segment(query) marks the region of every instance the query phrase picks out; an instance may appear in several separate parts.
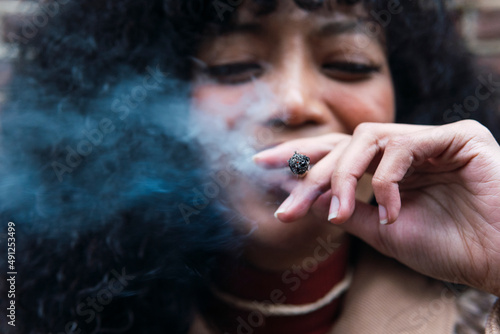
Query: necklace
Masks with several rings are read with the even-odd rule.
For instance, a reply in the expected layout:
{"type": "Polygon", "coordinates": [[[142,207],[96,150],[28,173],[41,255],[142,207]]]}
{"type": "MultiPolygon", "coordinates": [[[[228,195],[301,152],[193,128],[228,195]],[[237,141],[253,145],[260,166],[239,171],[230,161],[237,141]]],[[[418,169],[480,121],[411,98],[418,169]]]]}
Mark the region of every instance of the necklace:
{"type": "Polygon", "coordinates": [[[212,285],[211,288],[212,293],[220,300],[237,308],[248,311],[257,311],[266,316],[290,316],[307,314],[313,312],[322,308],[329,304],[348,289],[352,281],[352,270],[348,270],[343,280],[338,283],[324,296],[314,302],[300,305],[264,303],[255,301],[251,301],[239,298],[233,295],[223,292],[212,285]]]}

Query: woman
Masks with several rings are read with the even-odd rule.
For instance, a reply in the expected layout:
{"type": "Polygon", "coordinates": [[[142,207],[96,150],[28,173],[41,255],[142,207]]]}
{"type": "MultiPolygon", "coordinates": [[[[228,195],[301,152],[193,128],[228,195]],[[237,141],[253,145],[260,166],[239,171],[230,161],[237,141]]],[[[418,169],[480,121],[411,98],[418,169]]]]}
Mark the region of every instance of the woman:
{"type": "MultiPolygon", "coordinates": [[[[19,175],[10,184],[36,186],[35,197],[17,196],[1,208],[8,220],[25,222],[20,228],[26,238],[18,252],[35,278],[21,278],[19,321],[24,332],[63,332],[318,333],[448,333],[484,330],[484,320],[460,308],[461,294],[434,279],[466,285],[499,297],[499,222],[500,150],[491,132],[473,120],[439,126],[398,124],[392,122],[439,124],[461,119],[464,111],[447,109],[472,94],[484,97],[471,115],[498,134],[495,92],[499,84],[492,75],[477,83],[474,66],[464,51],[441,1],[400,4],[394,1],[253,1],[235,2],[173,1],[144,3],[130,0],[118,3],[84,1],[66,4],[37,38],[23,46],[10,101],[2,118],[4,143],[20,143],[14,148],[4,147],[5,156],[10,158],[2,172],[19,175]],[[301,179],[283,169],[294,152],[310,157],[311,169],[301,179]],[[15,116],[22,113],[38,117],[44,126],[35,128],[40,142],[22,140],[28,122],[15,116]],[[130,85],[122,86],[132,69],[141,75],[142,91],[133,76],[130,85]],[[116,293],[107,287],[113,274],[123,284],[116,293]],[[41,242],[55,239],[56,251],[48,251],[41,242]],[[47,288],[29,297],[25,291],[42,286],[47,288]],[[109,105],[114,118],[102,118],[109,105]],[[87,138],[83,143],[74,133],[79,130],[87,138]],[[351,239],[353,234],[369,244],[351,239]],[[366,204],[374,197],[377,206],[366,204]],[[58,284],[48,283],[55,276],[58,284]]],[[[488,333],[498,333],[499,305],[491,309],[488,333]]]]}

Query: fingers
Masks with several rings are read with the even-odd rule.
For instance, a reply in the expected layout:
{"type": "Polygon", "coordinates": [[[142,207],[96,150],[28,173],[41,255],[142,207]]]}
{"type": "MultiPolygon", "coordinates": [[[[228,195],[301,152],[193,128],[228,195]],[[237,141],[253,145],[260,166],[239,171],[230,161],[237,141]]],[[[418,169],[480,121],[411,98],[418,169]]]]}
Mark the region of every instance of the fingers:
{"type": "Polygon", "coordinates": [[[357,128],[352,137],[336,134],[313,138],[291,141],[256,155],[256,161],[283,166],[290,156],[292,149],[308,155],[315,164],[306,176],[298,182],[288,198],[276,212],[275,216],[286,223],[305,216],[316,200],[330,189],[332,195],[322,196],[321,202],[330,199],[329,220],[339,225],[349,219],[355,212],[356,202],[355,195],[359,179],[367,172],[374,173],[372,183],[374,194],[379,204],[378,212],[379,220],[382,224],[391,224],[398,218],[401,207],[401,199],[399,185],[415,162],[450,154],[450,148],[458,146],[453,140],[456,129],[449,126],[438,127],[392,124],[364,123],[357,128]]]}
{"type": "Polygon", "coordinates": [[[325,192],[330,188],[330,176],[332,172],[332,168],[341,155],[343,151],[348,145],[350,140],[346,139],[336,145],[336,149],[325,156],[310,170],[305,178],[294,188],[289,197],[278,209],[274,216],[284,222],[290,222],[305,216],[315,201],[325,192]]]}
{"type": "MultiPolygon", "coordinates": [[[[275,213],[275,217],[284,222],[290,222],[305,216],[318,197],[331,188],[332,193],[328,218],[331,222],[339,224],[347,220],[354,212],[356,204],[355,194],[359,179],[368,171],[373,171],[378,163],[386,142],[385,137],[395,131],[392,125],[366,124],[358,128],[353,136],[335,134],[316,138],[304,139],[286,143],[257,155],[256,160],[265,161],[270,165],[282,166],[290,156],[290,151],[300,145],[300,153],[310,156],[315,164],[305,178],[301,180],[275,213]]],[[[402,126],[399,131],[422,129],[424,127],[412,126],[402,126]]],[[[382,205],[381,210],[382,222],[388,222],[386,210],[382,205]]],[[[398,196],[397,181],[393,181],[396,188],[391,190],[392,197],[398,196]]],[[[397,217],[398,206],[391,207],[391,217],[397,217]]],[[[376,193],[384,193],[383,188],[376,193]]],[[[385,184],[379,186],[384,188],[385,184]]]]}
{"type": "Polygon", "coordinates": [[[288,159],[292,156],[295,151],[308,156],[311,160],[311,164],[315,164],[331,151],[333,150],[336,144],[342,140],[351,137],[347,135],[338,133],[334,133],[316,137],[305,138],[289,141],[258,153],[253,158],[254,162],[262,166],[269,168],[279,168],[288,166],[288,159]]]}
{"type": "Polygon", "coordinates": [[[413,151],[409,148],[409,144],[405,139],[399,139],[390,140],[385,147],[383,156],[372,179],[372,185],[375,197],[379,206],[379,221],[381,225],[392,224],[398,218],[401,207],[401,198],[399,188],[399,183],[404,177],[414,161],[413,151]]]}
{"type": "Polygon", "coordinates": [[[376,200],[379,205],[379,222],[383,225],[394,223],[398,217],[401,207],[401,198],[399,188],[399,183],[405,176],[412,165],[416,156],[420,159],[434,152],[436,148],[430,149],[433,141],[432,128],[424,127],[413,128],[411,135],[399,133],[403,130],[393,126],[383,129],[377,129],[373,124],[369,124],[356,131],[350,144],[341,160],[337,164],[333,173],[331,182],[332,198],[329,220],[334,223],[339,224],[344,222],[353,215],[355,202],[354,194],[358,181],[365,172],[373,168],[375,162],[375,170],[372,180],[372,186],[376,200]]]}
{"type": "Polygon", "coordinates": [[[328,220],[337,224],[342,223],[352,216],[356,205],[355,196],[356,188],[359,180],[367,170],[371,163],[380,151],[380,147],[378,137],[370,132],[362,132],[364,133],[354,135],[347,148],[345,148],[332,167],[332,172],[330,181],[332,193],[332,200],[328,220]]]}
{"type": "Polygon", "coordinates": [[[411,168],[428,159],[441,156],[454,147],[450,129],[445,127],[421,127],[409,134],[403,134],[394,126],[386,132],[378,132],[370,126],[366,129],[362,129],[361,133],[355,134],[341,161],[338,162],[335,170],[332,175],[331,187],[332,191],[331,213],[339,206],[338,215],[330,215],[330,221],[339,224],[350,218],[353,212],[354,204],[354,193],[358,180],[374,161],[380,159],[372,179],[372,186],[379,208],[379,222],[383,225],[394,223],[398,218],[401,208],[401,197],[399,185],[411,168]]]}

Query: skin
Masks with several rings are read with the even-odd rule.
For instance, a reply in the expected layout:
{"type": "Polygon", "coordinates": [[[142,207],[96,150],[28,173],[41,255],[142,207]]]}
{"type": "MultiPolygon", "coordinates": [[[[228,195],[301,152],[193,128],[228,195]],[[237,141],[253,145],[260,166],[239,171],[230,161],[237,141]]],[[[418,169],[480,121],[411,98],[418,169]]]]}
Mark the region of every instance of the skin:
{"type": "Polygon", "coordinates": [[[214,76],[214,71],[198,73],[193,88],[193,107],[201,112],[224,119],[228,131],[244,129],[250,137],[260,130],[280,124],[280,131],[272,131],[272,139],[257,149],[272,146],[254,156],[254,162],[271,170],[284,166],[295,150],[308,155],[314,165],[305,177],[282,185],[288,191],[283,197],[268,193],[263,197],[254,181],[242,178],[234,181],[227,189],[232,207],[247,217],[249,223],[241,228],[248,231],[256,226],[245,254],[248,260],[260,267],[275,270],[285,269],[311,255],[318,236],[332,235],[337,240],[342,240],[345,231],[360,237],[379,251],[426,275],[472,286],[500,296],[500,195],[500,148],[487,129],[473,121],[465,121],[443,126],[422,126],[394,124],[394,91],[385,54],[383,39],[378,35],[362,33],[360,28],[326,33],[324,27],[333,21],[346,23],[364,16],[364,10],[357,5],[353,8],[334,6],[333,11],[305,12],[288,1],[281,2],[277,10],[269,15],[256,17],[249,2],[245,2],[239,10],[238,24],[257,23],[260,30],[233,33],[207,38],[197,57],[210,69],[222,65],[241,63],[259,64],[229,76],[214,76]],[[239,102],[245,97],[255,93],[257,83],[263,83],[273,91],[273,97],[258,119],[247,116],[239,102]],[[370,196],[370,191],[360,182],[367,173],[373,175],[372,185],[379,207],[374,207],[355,199],[370,196]],[[360,74],[353,72],[346,62],[377,69],[360,74]],[[268,204],[285,200],[280,206],[268,204]],[[244,197],[232,196],[244,192],[244,197]]]}
{"type": "MultiPolygon", "coordinates": [[[[269,146],[300,138],[308,138],[330,133],[350,134],[361,121],[390,122],[394,119],[394,92],[383,45],[375,36],[370,36],[368,47],[360,48],[357,41],[369,38],[353,28],[342,33],[334,28],[340,24],[344,25],[356,22],[360,7],[350,11],[309,13],[298,8],[291,2],[283,2],[276,12],[266,16],[256,17],[249,1],[240,10],[238,25],[256,24],[260,27],[257,31],[234,33],[207,39],[201,48],[198,57],[209,68],[222,65],[244,63],[259,64],[261,70],[249,70],[226,77],[215,77],[199,73],[193,89],[193,105],[204,113],[223,118],[227,125],[227,132],[237,128],[245,128],[249,137],[266,130],[272,135],[266,142],[257,143],[258,146],[269,146]],[[245,97],[254,95],[262,84],[269,88],[273,96],[262,103],[262,114],[257,119],[247,116],[241,102],[245,97]],[[377,71],[359,74],[342,69],[348,61],[361,66],[378,67],[377,71]]],[[[345,232],[329,223],[322,213],[318,216],[313,210],[299,219],[296,224],[284,224],[274,217],[274,212],[286,197],[269,194],[262,195],[250,179],[237,179],[227,191],[231,194],[247,194],[242,200],[233,199],[231,205],[248,219],[249,223],[243,227],[245,232],[254,228],[250,221],[255,222],[257,228],[252,232],[250,243],[246,250],[246,258],[259,267],[274,270],[288,269],[313,253],[319,237],[331,236],[336,241],[342,240],[345,232]]],[[[359,198],[369,199],[371,191],[366,185],[359,192],[359,198]]],[[[325,145],[324,153],[331,148],[325,145]]]]}

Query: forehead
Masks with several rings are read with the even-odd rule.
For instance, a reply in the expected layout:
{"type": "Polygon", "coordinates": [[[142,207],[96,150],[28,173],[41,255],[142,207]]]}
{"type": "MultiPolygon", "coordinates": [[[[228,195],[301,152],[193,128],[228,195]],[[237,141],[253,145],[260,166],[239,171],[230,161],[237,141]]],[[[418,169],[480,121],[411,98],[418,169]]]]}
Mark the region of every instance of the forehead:
{"type": "MultiPolygon", "coordinates": [[[[304,10],[292,0],[278,0],[274,1],[256,0],[244,0],[235,10],[230,21],[218,22],[223,25],[215,25],[208,29],[206,37],[202,43],[202,49],[211,46],[225,47],[232,45],[234,50],[235,45],[242,42],[242,38],[248,38],[252,39],[251,43],[258,41],[267,41],[275,45],[284,36],[299,35],[306,36],[312,41],[325,40],[339,36],[362,36],[363,45],[367,44],[366,40],[372,41],[385,48],[385,31],[372,20],[362,1],[352,5],[338,3],[338,0],[326,0],[321,7],[313,10],[304,10]],[[268,5],[270,2],[273,6],[268,5]]],[[[346,39],[344,43],[349,44],[346,39]]]]}
{"type": "Polygon", "coordinates": [[[276,0],[273,6],[268,6],[264,7],[259,1],[251,0],[245,0],[237,9],[236,15],[234,17],[234,23],[238,24],[259,23],[264,24],[270,21],[274,22],[278,21],[299,22],[303,23],[307,22],[311,23],[316,22],[320,24],[324,22],[333,20],[338,21],[344,20],[363,19],[367,18],[368,14],[362,3],[358,3],[353,5],[341,4],[334,0],[326,0],[321,7],[313,10],[307,10],[302,8],[292,0],[276,0]]]}

